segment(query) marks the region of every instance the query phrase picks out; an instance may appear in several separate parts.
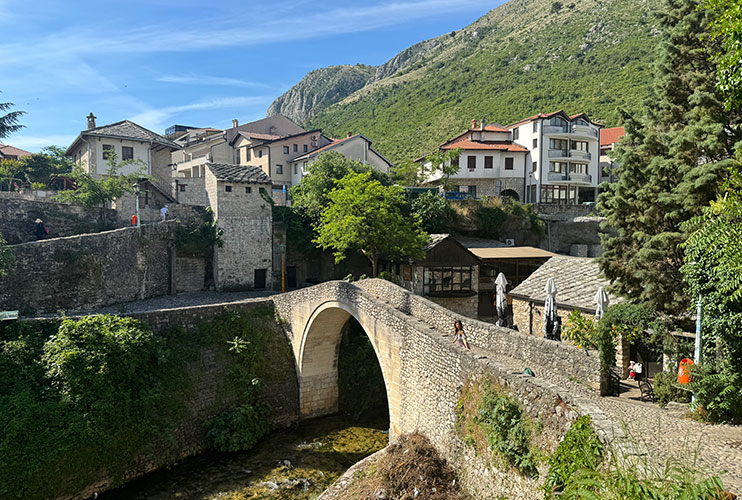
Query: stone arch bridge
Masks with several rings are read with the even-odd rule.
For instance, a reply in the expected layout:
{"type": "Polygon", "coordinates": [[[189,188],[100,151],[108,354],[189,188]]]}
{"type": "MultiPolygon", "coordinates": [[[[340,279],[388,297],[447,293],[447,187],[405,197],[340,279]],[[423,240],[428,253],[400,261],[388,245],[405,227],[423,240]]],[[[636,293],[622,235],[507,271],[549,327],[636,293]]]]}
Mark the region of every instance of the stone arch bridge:
{"type": "Polygon", "coordinates": [[[549,374],[567,374],[596,388],[599,383],[599,362],[596,355],[566,344],[547,340],[460,316],[385,280],[372,279],[351,283],[340,281],[329,282],[271,297],[293,350],[299,382],[300,419],[335,413],[338,407],[337,363],[342,328],[351,316],[357,320],[371,340],[384,377],[390,416],[390,439],[407,432],[419,431],[426,435],[440,451],[455,441],[455,408],[460,388],[470,376],[486,371],[492,373],[521,398],[527,410],[552,424],[555,432],[562,432],[569,420],[587,411],[579,408],[579,397],[565,403],[577,411],[559,413],[555,408],[569,399],[569,391],[549,382],[549,374]],[[469,352],[452,343],[453,322],[461,319],[474,352],[469,352]],[[527,365],[540,376],[533,378],[519,374],[527,365]]]}

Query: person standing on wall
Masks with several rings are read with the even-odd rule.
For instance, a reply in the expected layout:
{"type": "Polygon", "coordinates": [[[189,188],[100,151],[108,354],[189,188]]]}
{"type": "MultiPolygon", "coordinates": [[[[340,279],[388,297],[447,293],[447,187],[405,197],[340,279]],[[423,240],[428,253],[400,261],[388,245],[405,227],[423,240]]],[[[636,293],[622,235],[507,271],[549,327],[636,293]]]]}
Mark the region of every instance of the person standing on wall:
{"type": "Polygon", "coordinates": [[[33,233],[36,237],[38,241],[44,238],[48,235],[48,230],[45,226],[43,222],[40,218],[35,219],[36,226],[33,233]]]}
{"type": "Polygon", "coordinates": [[[169,205],[165,205],[161,208],[160,212],[161,218],[162,221],[166,221],[168,212],[169,211],[168,206],[169,205]]]}

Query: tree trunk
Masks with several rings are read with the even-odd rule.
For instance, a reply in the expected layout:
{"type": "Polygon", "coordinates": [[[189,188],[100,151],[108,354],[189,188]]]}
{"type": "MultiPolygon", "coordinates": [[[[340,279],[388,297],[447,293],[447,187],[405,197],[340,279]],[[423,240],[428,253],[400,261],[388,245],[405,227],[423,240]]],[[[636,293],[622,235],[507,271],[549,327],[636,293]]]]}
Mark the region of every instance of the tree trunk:
{"type": "Polygon", "coordinates": [[[371,260],[372,266],[372,277],[374,278],[378,277],[378,257],[377,255],[373,255],[370,260],[371,260]]]}

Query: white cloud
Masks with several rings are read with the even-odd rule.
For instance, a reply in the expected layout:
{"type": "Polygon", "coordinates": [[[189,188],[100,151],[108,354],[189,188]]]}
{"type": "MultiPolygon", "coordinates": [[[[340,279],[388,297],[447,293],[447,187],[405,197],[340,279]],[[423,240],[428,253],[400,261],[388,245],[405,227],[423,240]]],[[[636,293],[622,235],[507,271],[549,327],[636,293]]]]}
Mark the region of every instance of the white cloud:
{"type": "Polygon", "coordinates": [[[186,75],[164,75],[154,79],[159,82],[189,85],[212,86],[254,87],[268,88],[268,85],[258,82],[252,82],[234,78],[222,77],[209,75],[190,74],[186,75]]]}
{"type": "Polygon", "coordinates": [[[55,145],[64,148],[68,147],[77,136],[75,135],[59,135],[37,136],[29,136],[21,134],[19,135],[14,135],[10,138],[6,139],[6,143],[19,148],[33,152],[37,152],[43,148],[51,145],[55,145]]]}

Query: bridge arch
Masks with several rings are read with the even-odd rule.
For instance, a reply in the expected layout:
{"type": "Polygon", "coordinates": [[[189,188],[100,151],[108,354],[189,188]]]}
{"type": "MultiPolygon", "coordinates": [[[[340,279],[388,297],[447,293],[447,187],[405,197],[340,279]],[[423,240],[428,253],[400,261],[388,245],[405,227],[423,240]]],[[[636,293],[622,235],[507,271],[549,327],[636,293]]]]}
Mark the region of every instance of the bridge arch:
{"type": "Polygon", "coordinates": [[[401,341],[398,332],[391,332],[388,326],[380,323],[372,316],[344,302],[337,300],[327,300],[315,306],[310,312],[299,337],[294,343],[295,356],[299,381],[299,405],[301,418],[309,418],[336,413],[338,409],[338,359],[343,327],[351,317],[358,322],[370,340],[380,366],[385,385],[392,438],[399,430],[400,382],[400,361],[399,356],[401,341]]]}

